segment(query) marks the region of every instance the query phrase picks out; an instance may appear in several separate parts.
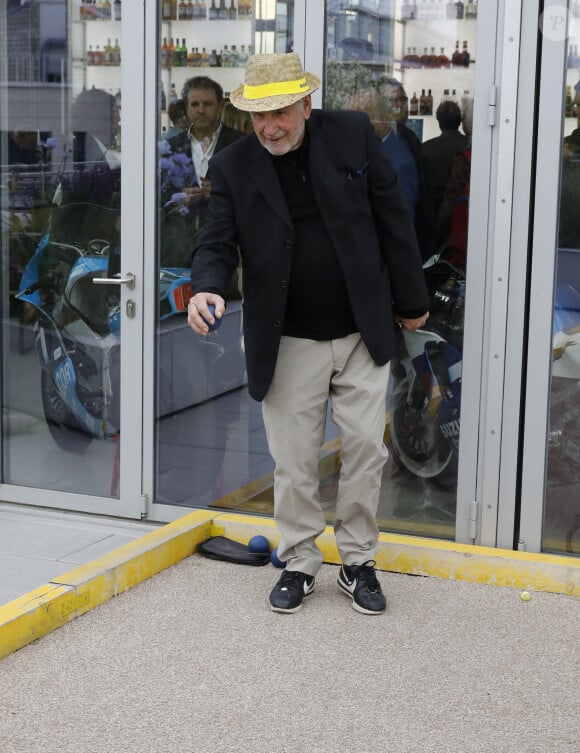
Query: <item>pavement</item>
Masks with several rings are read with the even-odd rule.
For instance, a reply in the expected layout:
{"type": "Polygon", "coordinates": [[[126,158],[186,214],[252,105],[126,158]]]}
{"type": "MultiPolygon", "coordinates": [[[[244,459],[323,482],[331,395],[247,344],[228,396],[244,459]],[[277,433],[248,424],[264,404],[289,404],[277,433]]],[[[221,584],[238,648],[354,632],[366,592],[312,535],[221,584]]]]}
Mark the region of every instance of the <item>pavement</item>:
{"type": "Polygon", "coordinates": [[[275,525],[268,519],[198,510],[80,565],[0,607],[0,737],[2,753],[337,753],[577,753],[580,749],[580,589],[580,561],[572,558],[488,549],[382,533],[376,566],[389,604],[385,615],[367,617],[356,612],[336,584],[338,556],[331,528],[318,540],[326,561],[318,575],[315,592],[295,616],[270,611],[267,597],[280,572],[271,566],[251,567],[205,559],[194,551],[200,540],[220,533],[244,542],[258,532],[277,544],[275,525]],[[530,592],[530,601],[520,599],[523,588],[530,592]]]}

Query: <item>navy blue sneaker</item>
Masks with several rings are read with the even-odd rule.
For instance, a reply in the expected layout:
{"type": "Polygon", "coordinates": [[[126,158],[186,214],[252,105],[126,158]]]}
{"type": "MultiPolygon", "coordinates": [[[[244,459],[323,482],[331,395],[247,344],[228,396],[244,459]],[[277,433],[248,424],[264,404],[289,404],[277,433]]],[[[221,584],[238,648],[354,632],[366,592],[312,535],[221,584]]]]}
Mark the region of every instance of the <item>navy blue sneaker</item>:
{"type": "Polygon", "coordinates": [[[270,604],[273,611],[288,613],[296,612],[302,607],[303,599],[314,591],[315,577],[298,571],[289,571],[285,570],[270,595],[270,604]]]}
{"type": "Polygon", "coordinates": [[[384,612],[386,608],[386,600],[374,571],[374,562],[370,561],[362,565],[352,566],[342,565],[337,581],[340,589],[352,599],[352,605],[355,610],[364,614],[379,614],[384,612]]]}

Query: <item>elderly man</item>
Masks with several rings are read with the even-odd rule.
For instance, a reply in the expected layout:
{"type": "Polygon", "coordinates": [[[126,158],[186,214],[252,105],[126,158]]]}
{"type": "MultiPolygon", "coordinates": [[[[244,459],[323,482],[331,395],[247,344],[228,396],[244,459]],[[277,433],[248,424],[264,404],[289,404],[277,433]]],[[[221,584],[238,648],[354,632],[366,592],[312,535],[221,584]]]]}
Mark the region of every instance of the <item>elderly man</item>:
{"type": "Polygon", "coordinates": [[[342,467],[334,523],[337,546],[343,562],[337,583],[357,611],[379,615],[387,605],[374,569],[378,540],[376,513],[386,452],[383,442],[388,365],[394,349],[394,323],[413,330],[427,319],[428,300],[414,232],[393,169],[365,113],[314,111],[310,96],[321,84],[317,77],[304,71],[296,53],[250,56],[243,85],[230,94],[234,106],[251,113],[254,131],[212,161],[212,192],[208,220],[193,257],[189,323],[202,336],[225,309],[223,290],[241,252],[244,279],[244,331],[250,395],[261,402],[269,449],[275,461],[274,514],[281,537],[277,555],[287,566],[269,596],[272,611],[296,612],[311,593],[323,556],[315,541],[327,524],[319,499],[318,465],[329,399],[333,420],[340,432],[342,467]]]}

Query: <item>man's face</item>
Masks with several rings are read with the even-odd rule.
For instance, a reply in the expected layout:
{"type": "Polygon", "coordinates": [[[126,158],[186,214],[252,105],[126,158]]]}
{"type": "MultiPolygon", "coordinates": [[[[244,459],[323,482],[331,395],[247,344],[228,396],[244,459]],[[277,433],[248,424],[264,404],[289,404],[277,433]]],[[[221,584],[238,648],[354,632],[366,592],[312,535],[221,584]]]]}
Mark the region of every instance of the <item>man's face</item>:
{"type": "Polygon", "coordinates": [[[223,101],[218,101],[215,91],[212,89],[192,89],[188,92],[186,101],[187,113],[193,125],[194,132],[204,135],[211,135],[217,130],[220,120],[221,113],[223,108],[223,101]]]}
{"type": "Polygon", "coordinates": [[[309,94],[308,96],[291,105],[277,110],[261,112],[251,114],[254,131],[261,144],[274,156],[280,156],[296,149],[300,146],[304,138],[305,124],[311,113],[311,98],[309,94]]]}

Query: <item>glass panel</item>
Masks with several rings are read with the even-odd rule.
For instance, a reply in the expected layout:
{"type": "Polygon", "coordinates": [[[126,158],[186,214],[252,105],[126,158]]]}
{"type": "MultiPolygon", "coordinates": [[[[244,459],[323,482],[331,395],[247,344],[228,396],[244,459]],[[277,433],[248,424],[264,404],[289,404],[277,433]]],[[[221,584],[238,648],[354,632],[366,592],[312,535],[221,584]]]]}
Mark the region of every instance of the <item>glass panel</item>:
{"type": "Polygon", "coordinates": [[[554,304],[552,356],[547,471],[542,546],[544,550],[580,555],[580,515],[577,502],[580,492],[580,213],[578,209],[580,204],[580,60],[578,53],[578,37],[571,36],[568,41],[568,49],[563,118],[564,136],[562,151],[558,243],[554,304]]]}
{"type": "Polygon", "coordinates": [[[247,54],[291,51],[293,43],[294,0],[212,0],[208,2],[173,2],[166,0],[159,3],[159,165],[158,188],[159,214],[158,257],[160,284],[160,322],[157,333],[156,364],[157,394],[155,501],[161,503],[243,509],[268,513],[273,509],[271,492],[273,463],[267,449],[260,405],[248,397],[241,329],[241,281],[237,273],[232,280],[227,297],[227,310],[221,327],[205,339],[192,333],[184,313],[190,294],[189,280],[191,256],[197,235],[204,224],[211,185],[211,156],[248,131],[250,119],[228,102],[229,91],[242,83],[247,54]]]}
{"type": "Polygon", "coordinates": [[[120,108],[120,2],[71,2],[49,0],[30,3],[0,0],[0,138],[2,281],[2,414],[3,422],[2,483],[118,498],[119,456],[119,404],[120,288],[115,285],[95,285],[92,278],[113,276],[120,270],[120,175],[121,153],[120,108]]]}
{"type": "Polygon", "coordinates": [[[384,471],[379,520],[383,529],[454,539],[459,438],[463,334],[471,154],[471,140],[478,3],[431,0],[398,3],[391,0],[327,0],[324,107],[328,109],[359,109],[367,112],[392,161],[414,224],[431,296],[431,316],[423,332],[400,334],[398,356],[393,360],[387,405],[388,423],[385,439],[391,454],[384,471]]]}

